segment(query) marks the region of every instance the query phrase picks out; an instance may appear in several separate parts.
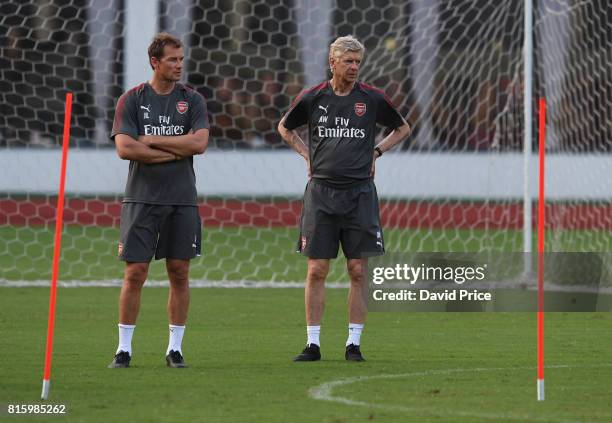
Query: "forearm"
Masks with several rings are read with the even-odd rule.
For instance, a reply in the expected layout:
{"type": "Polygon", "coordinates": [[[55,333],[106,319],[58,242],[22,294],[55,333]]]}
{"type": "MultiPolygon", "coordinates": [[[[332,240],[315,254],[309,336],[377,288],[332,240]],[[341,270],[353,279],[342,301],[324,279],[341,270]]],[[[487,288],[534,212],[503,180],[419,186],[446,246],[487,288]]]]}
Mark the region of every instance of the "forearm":
{"type": "Polygon", "coordinates": [[[130,142],[126,142],[122,143],[121,148],[117,147],[118,154],[121,159],[127,160],[131,160],[149,164],[172,162],[180,158],[176,155],[169,152],[152,148],[137,141],[130,142]]]}
{"type": "Polygon", "coordinates": [[[181,157],[186,157],[201,154],[206,150],[208,143],[208,138],[207,134],[195,133],[189,133],[189,134],[177,136],[143,136],[139,137],[139,141],[148,146],[154,149],[165,151],[181,157]]]}
{"type": "Polygon", "coordinates": [[[409,125],[406,123],[393,131],[378,144],[376,145],[383,153],[391,149],[400,142],[410,135],[411,129],[409,125]]]}
{"type": "Polygon", "coordinates": [[[282,120],[278,127],[279,133],[283,139],[288,145],[305,159],[308,160],[308,149],[306,145],[296,131],[290,130],[284,127],[282,120]]]}
{"type": "Polygon", "coordinates": [[[308,160],[308,150],[304,142],[295,131],[288,131],[287,137],[282,137],[288,145],[305,159],[308,160]]]}

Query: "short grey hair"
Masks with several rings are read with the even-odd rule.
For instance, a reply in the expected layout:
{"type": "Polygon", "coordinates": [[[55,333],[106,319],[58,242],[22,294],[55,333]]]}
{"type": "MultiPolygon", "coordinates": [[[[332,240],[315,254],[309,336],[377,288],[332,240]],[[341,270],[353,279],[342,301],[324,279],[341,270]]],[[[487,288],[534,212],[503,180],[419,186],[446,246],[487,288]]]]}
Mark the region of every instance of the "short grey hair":
{"type": "Polygon", "coordinates": [[[365,51],[365,47],[358,39],[351,35],[339,37],[330,45],[329,54],[330,58],[334,57],[338,57],[347,52],[358,52],[364,55],[365,51]]]}

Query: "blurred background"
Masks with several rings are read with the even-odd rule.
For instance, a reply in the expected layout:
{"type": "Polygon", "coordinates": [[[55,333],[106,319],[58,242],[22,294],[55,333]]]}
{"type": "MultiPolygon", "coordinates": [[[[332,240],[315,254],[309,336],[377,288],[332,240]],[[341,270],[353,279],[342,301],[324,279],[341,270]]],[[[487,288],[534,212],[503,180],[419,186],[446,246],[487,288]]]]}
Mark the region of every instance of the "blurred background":
{"type": "MultiPolygon", "coordinates": [[[[301,197],[306,181],[305,163],[284,145],[275,128],[294,97],[303,89],[328,79],[327,47],[338,36],[353,34],[367,47],[360,79],[384,90],[413,127],[413,135],[378,163],[377,178],[389,251],[522,251],[536,218],[524,215],[524,203],[536,200],[538,125],[534,119],[532,149],[524,149],[523,0],[408,0],[404,1],[322,0],[265,1],[195,0],[21,0],[0,2],[0,265],[0,280],[37,280],[47,278],[57,185],[65,92],[75,93],[67,187],[68,199],[64,279],[103,280],[121,277],[115,258],[120,204],[128,165],[117,158],[109,136],[117,98],[126,90],[151,78],[146,50],[154,33],[164,30],[179,36],[185,44],[186,62],[184,80],[207,99],[211,125],[211,144],[206,154],[195,161],[205,234],[203,265],[194,270],[196,277],[208,280],[302,280],[303,261],[293,253],[301,197]]],[[[548,108],[547,131],[547,203],[548,246],[555,251],[612,251],[612,209],[612,4],[604,0],[569,1],[534,0],[534,99],[545,96],[548,108]]],[[[151,277],[164,278],[162,270],[151,277]]],[[[533,119],[538,118],[534,100],[533,119]]]]}
{"type": "MultiPolygon", "coordinates": [[[[154,32],[165,30],[178,36],[185,42],[187,61],[184,81],[202,93],[208,101],[212,120],[212,142],[216,148],[285,148],[275,130],[275,123],[301,89],[327,79],[327,48],[335,37],[352,33],[364,42],[367,51],[361,79],[384,89],[414,126],[416,134],[402,149],[455,150],[521,149],[520,123],[513,122],[510,130],[508,120],[520,117],[521,73],[523,37],[523,0],[512,0],[501,3],[489,0],[413,1],[306,0],[280,1],[180,0],[20,0],[1,3],[0,35],[2,84],[2,117],[0,121],[0,144],[9,147],[41,147],[57,145],[61,94],[70,89],[76,96],[73,143],[79,147],[112,148],[108,139],[116,98],[124,91],[150,78],[146,49],[154,32]]],[[[612,5],[605,1],[580,1],[539,0],[535,2],[535,81],[537,94],[546,95],[554,111],[552,142],[557,149],[585,152],[610,150],[610,76],[612,72],[610,56],[612,5]]]]}

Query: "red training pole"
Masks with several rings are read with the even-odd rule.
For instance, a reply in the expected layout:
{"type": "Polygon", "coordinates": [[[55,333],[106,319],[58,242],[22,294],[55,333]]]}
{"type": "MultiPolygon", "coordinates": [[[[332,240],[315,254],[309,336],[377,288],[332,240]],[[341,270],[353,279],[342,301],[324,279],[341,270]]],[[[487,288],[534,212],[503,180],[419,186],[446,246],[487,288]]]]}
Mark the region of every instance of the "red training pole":
{"type": "Polygon", "coordinates": [[[539,185],[538,208],[538,288],[537,341],[538,361],[537,384],[537,397],[538,401],[543,401],[545,397],[544,392],[544,258],[545,244],[544,240],[545,232],[545,141],[546,115],[546,105],[544,97],[539,99],[539,185]]]}
{"type": "Polygon", "coordinates": [[[70,129],[72,105],[72,92],[67,92],[66,97],[62,151],[60,179],[57,206],[54,245],[54,250],[52,266],[52,274],[49,305],[49,311],[47,335],[44,374],[43,379],[41,399],[47,400],[49,393],[52,355],[54,323],[55,317],[56,295],[62,232],[66,170],[68,154],[68,149],[70,137],[70,129]]]}

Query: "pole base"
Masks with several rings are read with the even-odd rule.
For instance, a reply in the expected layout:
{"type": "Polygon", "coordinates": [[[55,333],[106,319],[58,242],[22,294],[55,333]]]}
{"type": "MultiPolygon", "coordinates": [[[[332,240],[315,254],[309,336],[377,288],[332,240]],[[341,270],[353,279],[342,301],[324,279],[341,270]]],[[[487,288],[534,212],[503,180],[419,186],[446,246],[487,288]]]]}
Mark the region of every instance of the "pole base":
{"type": "Polygon", "coordinates": [[[537,400],[540,401],[544,401],[545,397],[544,380],[545,379],[538,379],[537,382],[537,400]]]}
{"type": "Polygon", "coordinates": [[[49,395],[50,384],[50,380],[43,380],[41,398],[43,400],[47,400],[49,395]]]}

